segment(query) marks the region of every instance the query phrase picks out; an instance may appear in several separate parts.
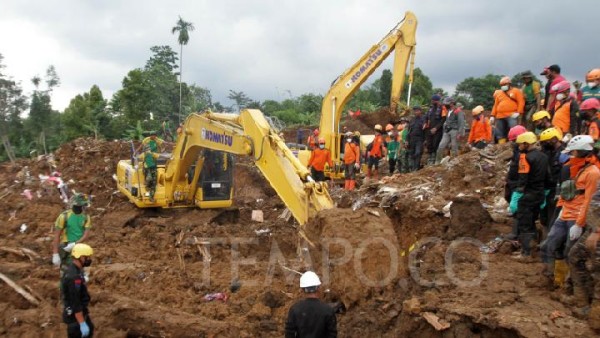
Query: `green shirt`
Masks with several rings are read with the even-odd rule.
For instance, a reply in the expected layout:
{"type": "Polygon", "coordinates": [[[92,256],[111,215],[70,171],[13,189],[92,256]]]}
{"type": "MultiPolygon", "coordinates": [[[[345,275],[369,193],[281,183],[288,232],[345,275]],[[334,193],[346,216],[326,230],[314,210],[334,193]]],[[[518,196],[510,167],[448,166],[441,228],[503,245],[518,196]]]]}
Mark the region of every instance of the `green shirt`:
{"type": "Polygon", "coordinates": [[[155,168],[157,167],[157,163],[156,159],[158,158],[158,154],[148,151],[146,151],[143,156],[145,157],[143,159],[144,163],[144,167],[147,168],[155,168]]]}
{"type": "Polygon", "coordinates": [[[147,145],[150,149],[152,152],[157,153],[159,152],[159,147],[161,147],[164,141],[161,139],[157,137],[154,139],[153,139],[150,137],[146,137],[142,142],[142,143],[145,147],[147,145]]]}
{"type": "Polygon", "coordinates": [[[396,137],[395,136],[392,140],[387,142],[387,146],[388,154],[387,152],[388,158],[389,159],[396,159],[399,146],[399,142],[398,142],[396,137]]]}
{"type": "Polygon", "coordinates": [[[55,225],[55,229],[59,230],[63,230],[61,236],[61,242],[75,242],[79,240],[83,235],[86,230],[91,228],[91,220],[88,214],[83,213],[79,214],[75,214],[72,210],[68,210],[61,213],[56,220],[55,225]]]}
{"type": "Polygon", "coordinates": [[[540,83],[537,81],[533,81],[529,84],[527,84],[523,86],[522,90],[524,95],[525,101],[530,103],[536,101],[536,95],[540,93],[540,83]]]}

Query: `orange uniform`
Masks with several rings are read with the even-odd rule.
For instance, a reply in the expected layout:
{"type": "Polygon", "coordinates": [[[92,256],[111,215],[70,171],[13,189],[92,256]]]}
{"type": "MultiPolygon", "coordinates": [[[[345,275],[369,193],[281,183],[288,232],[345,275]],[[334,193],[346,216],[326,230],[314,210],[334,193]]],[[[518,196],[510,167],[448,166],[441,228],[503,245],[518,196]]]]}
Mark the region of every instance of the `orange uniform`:
{"type": "Polygon", "coordinates": [[[594,165],[590,165],[583,169],[577,178],[575,186],[579,190],[585,190],[584,194],[576,195],[574,199],[570,201],[562,200],[562,213],[561,220],[575,220],[576,224],[582,226],[586,225],[586,216],[592,197],[596,191],[598,182],[600,179],[600,169],[594,165]]]}
{"type": "Polygon", "coordinates": [[[352,142],[345,142],[344,162],[346,165],[360,162],[360,155],[359,146],[352,142]]]}
{"type": "Polygon", "coordinates": [[[382,137],[381,134],[376,134],[376,135],[372,143],[372,147],[369,153],[369,157],[371,157],[380,158],[384,156],[384,142],[382,137]]]}
{"type": "Polygon", "coordinates": [[[525,104],[524,97],[520,89],[514,87],[505,92],[501,90],[496,90],[493,95],[495,100],[494,105],[492,109],[491,115],[496,118],[501,119],[510,117],[513,113],[517,112],[523,114],[525,104]]]}
{"type": "Polygon", "coordinates": [[[312,150],[318,148],[318,137],[314,135],[310,135],[307,140],[307,144],[310,150],[312,150]]]}
{"type": "Polygon", "coordinates": [[[552,121],[552,125],[563,132],[563,134],[570,133],[574,135],[576,134],[576,126],[571,124],[577,123],[576,111],[572,112],[571,106],[572,104],[572,100],[567,100],[569,101],[563,103],[557,101],[555,104],[555,112],[552,121]]]}
{"type": "Polygon", "coordinates": [[[484,141],[491,144],[492,138],[492,133],[491,126],[488,119],[483,117],[479,120],[473,119],[472,125],[469,134],[468,143],[473,143],[481,141],[484,141]]]}
{"type": "Polygon", "coordinates": [[[331,168],[334,165],[331,159],[331,155],[329,149],[325,149],[315,148],[311,153],[308,163],[308,165],[312,167],[318,171],[324,171],[325,166],[326,162],[331,168]]]}

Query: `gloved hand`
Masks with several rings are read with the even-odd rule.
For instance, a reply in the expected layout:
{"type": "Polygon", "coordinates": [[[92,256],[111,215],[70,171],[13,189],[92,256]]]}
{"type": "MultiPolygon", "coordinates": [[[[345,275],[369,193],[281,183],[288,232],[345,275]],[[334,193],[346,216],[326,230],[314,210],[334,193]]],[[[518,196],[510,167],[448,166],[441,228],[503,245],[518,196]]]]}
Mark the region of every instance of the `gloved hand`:
{"type": "Polygon", "coordinates": [[[520,114],[517,112],[515,112],[511,114],[511,118],[516,119],[520,117],[520,114]]]}
{"type": "Polygon", "coordinates": [[[89,327],[86,322],[83,322],[79,324],[81,333],[82,338],[83,337],[88,337],[90,333],[90,331],[89,327]]]}
{"type": "Polygon", "coordinates": [[[518,207],[518,203],[521,198],[522,198],[523,194],[522,192],[514,191],[513,192],[511,198],[510,204],[509,205],[509,209],[511,214],[515,214],[517,211],[518,207]]]}
{"type": "Polygon", "coordinates": [[[583,228],[581,227],[576,224],[575,224],[570,228],[569,233],[569,237],[571,241],[574,241],[578,239],[582,234],[583,228]]]}
{"type": "Polygon", "coordinates": [[[568,133],[564,135],[562,142],[566,144],[567,143],[571,140],[573,136],[571,135],[573,134],[568,133]]]}
{"type": "Polygon", "coordinates": [[[54,253],[52,256],[52,264],[56,266],[60,266],[61,261],[60,257],[58,253],[54,253]]]}
{"type": "Polygon", "coordinates": [[[63,250],[67,252],[71,252],[71,251],[75,245],[77,243],[73,242],[71,242],[67,244],[63,249],[63,250]]]}
{"type": "Polygon", "coordinates": [[[493,125],[495,121],[495,117],[490,117],[489,120],[490,124],[492,124],[493,125]]]}
{"type": "Polygon", "coordinates": [[[356,170],[360,169],[360,164],[359,163],[355,163],[354,167],[355,165],[355,169],[358,169],[356,170]]]}

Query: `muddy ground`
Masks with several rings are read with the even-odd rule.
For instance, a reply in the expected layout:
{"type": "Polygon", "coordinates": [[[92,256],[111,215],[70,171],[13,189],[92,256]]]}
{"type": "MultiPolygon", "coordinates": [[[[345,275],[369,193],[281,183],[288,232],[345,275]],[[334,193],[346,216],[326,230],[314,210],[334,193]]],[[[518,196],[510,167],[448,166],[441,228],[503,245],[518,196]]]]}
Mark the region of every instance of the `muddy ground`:
{"type": "Polygon", "coordinates": [[[511,258],[512,245],[506,242],[498,253],[481,253],[481,245],[510,230],[510,219],[504,214],[501,189],[506,165],[506,147],[483,154],[469,153],[442,165],[406,175],[396,175],[377,182],[364,182],[359,192],[347,193],[335,188],[332,193],[339,207],[323,212],[308,225],[307,235],[313,246],[299,239],[293,221],[280,218],[285,206],[251,162],[239,158],[235,171],[235,207],[227,210],[138,210],[117,192],[112,176],[118,159],[129,157],[129,143],[79,139],[60,148],[52,159],[21,160],[16,167],[0,164],[0,272],[31,293],[39,304],[33,304],[1,281],[0,287],[0,335],[14,337],[63,337],[65,326],[61,324],[57,269],[50,264],[52,223],[65,206],[54,188],[41,185],[37,174],[48,174],[53,164],[72,189],[93,195],[91,208],[93,234],[88,243],[95,248],[94,263],[90,270],[91,314],[97,328],[96,337],[281,337],[288,308],[302,296],[297,288],[299,276],[295,273],[312,267],[324,278],[323,297],[327,302],[346,306],[337,317],[340,337],[593,337],[585,321],[573,317],[571,308],[557,301],[565,291],[551,289],[541,273],[541,263],[522,263],[511,258]],[[204,300],[206,294],[223,292],[228,300],[204,300]],[[252,210],[263,210],[264,223],[251,221],[252,210]],[[26,188],[32,192],[32,200],[22,194],[26,188]]]}

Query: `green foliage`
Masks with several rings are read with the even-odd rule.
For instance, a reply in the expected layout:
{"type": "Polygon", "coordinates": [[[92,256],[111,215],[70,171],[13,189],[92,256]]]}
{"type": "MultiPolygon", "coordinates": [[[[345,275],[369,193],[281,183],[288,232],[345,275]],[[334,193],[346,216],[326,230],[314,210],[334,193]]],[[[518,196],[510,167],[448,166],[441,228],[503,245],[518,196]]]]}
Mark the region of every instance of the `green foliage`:
{"type": "Polygon", "coordinates": [[[466,108],[470,109],[477,105],[482,105],[487,109],[491,109],[494,103],[493,92],[499,88],[500,75],[488,74],[478,78],[470,77],[463,80],[456,87],[455,96],[459,101],[463,102],[466,108]]]}
{"type": "MultiPolygon", "coordinates": [[[[424,74],[420,68],[415,68],[413,72],[413,82],[411,92],[411,106],[418,105],[423,105],[430,102],[431,97],[434,91],[432,83],[428,76],[424,74]]],[[[407,99],[408,93],[408,74],[405,79],[405,83],[401,97],[401,101],[405,103],[407,99]]]]}
{"type": "Polygon", "coordinates": [[[94,84],[89,92],[82,95],[78,95],[72,100],[62,115],[63,133],[66,140],[70,140],[78,137],[89,136],[96,138],[109,133],[108,129],[110,121],[110,117],[106,110],[106,101],[103,97],[101,90],[94,84]]]}
{"type": "Polygon", "coordinates": [[[378,105],[382,107],[388,105],[389,105],[391,95],[392,79],[392,72],[388,69],[384,69],[378,83],[379,95],[379,100],[378,105]]]}
{"type": "Polygon", "coordinates": [[[133,128],[129,128],[126,132],[126,138],[130,140],[142,140],[144,137],[144,133],[145,131],[142,125],[141,121],[138,120],[133,128]]]}
{"type": "Polygon", "coordinates": [[[195,29],[192,23],[191,22],[187,22],[182,19],[180,15],[179,18],[176,24],[177,25],[172,28],[172,34],[178,33],[178,43],[181,45],[187,45],[187,44],[189,40],[189,32],[193,31],[195,29]]]}
{"type": "Polygon", "coordinates": [[[233,101],[234,101],[238,111],[246,107],[253,101],[242,91],[237,92],[233,90],[229,90],[228,100],[229,99],[233,101]]]}

